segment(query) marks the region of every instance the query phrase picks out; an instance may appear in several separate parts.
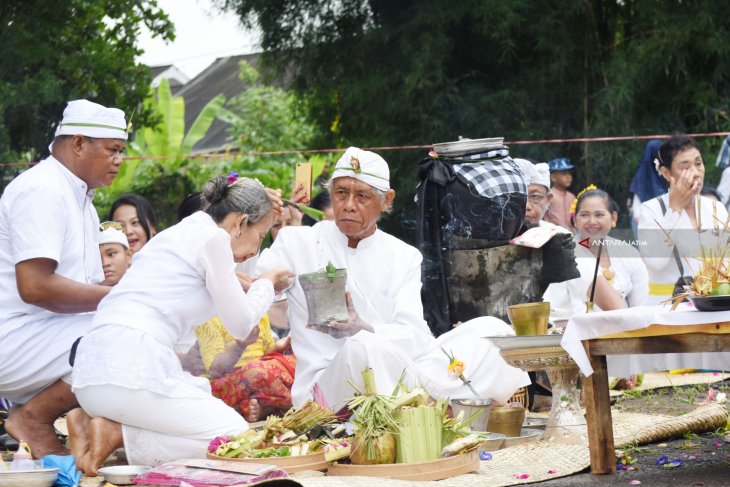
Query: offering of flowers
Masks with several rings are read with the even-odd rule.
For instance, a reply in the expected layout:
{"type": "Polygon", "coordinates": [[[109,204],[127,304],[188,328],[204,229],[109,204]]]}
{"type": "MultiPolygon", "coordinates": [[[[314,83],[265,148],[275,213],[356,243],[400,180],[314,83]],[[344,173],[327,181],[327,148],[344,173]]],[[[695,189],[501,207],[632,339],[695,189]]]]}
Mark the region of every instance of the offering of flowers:
{"type": "Polygon", "coordinates": [[[685,286],[685,291],[672,298],[673,305],[671,309],[675,309],[678,304],[688,297],[724,296],[730,294],[730,267],[728,263],[730,256],[726,256],[727,248],[718,253],[701,246],[701,255],[697,258],[701,263],[700,269],[693,276],[692,282],[685,286]]]}
{"type": "Polygon", "coordinates": [[[333,411],[322,407],[314,401],[309,401],[299,408],[292,408],[283,417],[269,416],[260,430],[250,429],[234,437],[218,436],[211,441],[208,447],[209,452],[217,456],[228,458],[262,458],[306,455],[320,451],[325,445],[325,439],[333,439],[343,435],[345,430],[344,425],[334,425],[337,419],[333,411]]]}

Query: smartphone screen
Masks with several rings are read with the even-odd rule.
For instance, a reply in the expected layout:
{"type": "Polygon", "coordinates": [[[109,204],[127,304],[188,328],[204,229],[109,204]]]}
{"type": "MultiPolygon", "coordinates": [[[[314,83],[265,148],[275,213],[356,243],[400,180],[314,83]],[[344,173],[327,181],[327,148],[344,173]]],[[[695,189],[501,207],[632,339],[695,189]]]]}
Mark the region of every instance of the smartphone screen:
{"type": "Polygon", "coordinates": [[[305,196],[309,199],[311,199],[312,189],[312,163],[296,163],[295,184],[295,188],[301,184],[304,188],[305,196]]]}

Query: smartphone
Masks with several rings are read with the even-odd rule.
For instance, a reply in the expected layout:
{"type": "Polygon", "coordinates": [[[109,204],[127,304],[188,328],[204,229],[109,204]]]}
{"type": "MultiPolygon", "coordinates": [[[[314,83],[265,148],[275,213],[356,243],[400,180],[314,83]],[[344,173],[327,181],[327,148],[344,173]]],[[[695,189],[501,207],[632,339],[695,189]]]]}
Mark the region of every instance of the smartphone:
{"type": "Polygon", "coordinates": [[[295,182],[294,187],[299,187],[299,185],[303,185],[304,189],[304,193],[307,198],[311,200],[312,188],[312,175],[313,169],[311,163],[297,163],[296,166],[295,178],[295,182]]]}

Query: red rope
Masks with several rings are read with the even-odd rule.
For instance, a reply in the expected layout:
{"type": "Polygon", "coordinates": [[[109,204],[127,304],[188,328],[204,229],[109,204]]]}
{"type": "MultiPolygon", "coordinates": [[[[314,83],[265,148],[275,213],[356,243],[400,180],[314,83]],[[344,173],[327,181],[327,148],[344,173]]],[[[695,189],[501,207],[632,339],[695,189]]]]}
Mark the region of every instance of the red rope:
{"type": "MultiPolygon", "coordinates": [[[[332,148],[326,149],[283,150],[279,151],[259,151],[226,153],[194,154],[174,156],[143,156],[125,157],[124,160],[148,160],[181,159],[203,159],[226,158],[234,156],[259,156],[301,154],[326,153],[344,152],[346,148],[332,148]]],[[[658,135],[599,137],[591,137],[556,139],[527,140],[505,141],[504,145],[556,144],[561,143],[602,142],[659,139],[667,138],[671,135],[658,135]]],[[[400,146],[362,147],[362,149],[376,151],[430,149],[433,145],[406,145],[400,146]]],[[[686,134],[694,138],[728,136],[730,132],[714,132],[710,133],[686,134]]],[[[35,165],[37,161],[32,162],[20,162],[0,163],[0,166],[22,166],[35,165]]]]}

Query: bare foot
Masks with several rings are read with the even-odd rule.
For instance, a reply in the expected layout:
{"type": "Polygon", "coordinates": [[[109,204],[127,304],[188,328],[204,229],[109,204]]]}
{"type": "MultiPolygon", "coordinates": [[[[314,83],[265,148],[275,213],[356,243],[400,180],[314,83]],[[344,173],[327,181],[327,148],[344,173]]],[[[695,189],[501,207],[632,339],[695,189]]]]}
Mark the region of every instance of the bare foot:
{"type": "Polygon", "coordinates": [[[53,425],[53,423],[37,417],[25,405],[11,408],[5,421],[5,428],[8,434],[17,440],[26,442],[30,448],[33,458],[38,459],[49,454],[68,455],[69,451],[65,448],[56,435],[53,425]]]}
{"type": "Polygon", "coordinates": [[[93,419],[88,423],[87,434],[89,448],[81,463],[84,467],[84,473],[88,476],[99,476],[98,470],[112,453],[118,448],[123,447],[123,440],[121,424],[110,420],[106,418],[99,417],[93,419]]]}
{"type": "Polygon", "coordinates": [[[89,422],[93,419],[80,408],[76,408],[67,413],[67,424],[69,433],[71,454],[75,457],[78,470],[84,471],[86,467],[83,463],[87,456],[89,450],[88,431],[89,422]]]}
{"type": "Polygon", "coordinates": [[[249,412],[244,418],[247,422],[251,423],[259,421],[273,413],[273,408],[266,407],[260,404],[257,399],[251,399],[249,406],[249,412]]]}

